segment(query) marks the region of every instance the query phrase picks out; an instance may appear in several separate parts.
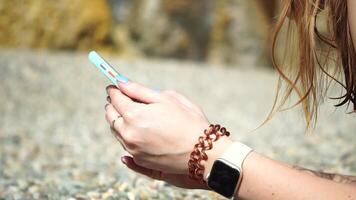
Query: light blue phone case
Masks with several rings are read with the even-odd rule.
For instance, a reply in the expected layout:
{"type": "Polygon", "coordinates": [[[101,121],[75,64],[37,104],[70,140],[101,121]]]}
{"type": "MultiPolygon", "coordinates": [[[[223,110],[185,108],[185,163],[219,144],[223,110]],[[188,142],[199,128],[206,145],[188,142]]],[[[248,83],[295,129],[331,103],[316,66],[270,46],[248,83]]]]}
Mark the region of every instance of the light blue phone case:
{"type": "Polygon", "coordinates": [[[108,78],[114,85],[118,85],[118,81],[123,82],[127,82],[128,80],[128,78],[122,75],[121,75],[107,62],[96,52],[95,51],[91,51],[88,56],[89,60],[108,78]]]}

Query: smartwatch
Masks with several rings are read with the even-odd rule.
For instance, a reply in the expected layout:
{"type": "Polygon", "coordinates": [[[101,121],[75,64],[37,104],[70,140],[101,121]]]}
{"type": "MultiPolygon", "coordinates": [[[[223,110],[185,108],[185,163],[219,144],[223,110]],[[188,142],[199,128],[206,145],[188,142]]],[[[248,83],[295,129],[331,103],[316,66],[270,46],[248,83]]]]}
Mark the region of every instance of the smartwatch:
{"type": "Polygon", "coordinates": [[[227,148],[219,158],[215,160],[212,167],[210,172],[207,175],[205,179],[207,182],[208,187],[225,197],[230,199],[233,198],[239,187],[240,183],[242,179],[242,166],[244,161],[247,156],[252,150],[251,148],[243,144],[238,142],[234,142],[227,148]]]}

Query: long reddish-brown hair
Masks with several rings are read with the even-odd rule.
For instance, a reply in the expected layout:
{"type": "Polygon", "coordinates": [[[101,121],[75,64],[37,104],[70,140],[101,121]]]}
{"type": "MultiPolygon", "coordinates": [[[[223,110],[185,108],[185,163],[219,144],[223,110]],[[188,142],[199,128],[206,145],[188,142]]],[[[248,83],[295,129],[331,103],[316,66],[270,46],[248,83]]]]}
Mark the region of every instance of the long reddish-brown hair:
{"type": "Polygon", "coordinates": [[[295,92],[299,97],[297,102],[292,106],[301,104],[304,112],[308,130],[314,127],[317,119],[318,110],[318,106],[323,99],[331,82],[334,81],[343,87],[344,91],[340,96],[334,97],[339,101],[335,103],[337,106],[353,104],[352,112],[356,111],[356,55],[352,40],[348,19],[347,0],[283,0],[280,17],[276,25],[272,46],[272,53],[273,63],[280,76],[277,93],[273,107],[268,119],[270,119],[276,111],[285,110],[284,106],[289,98],[295,92]],[[279,40],[282,35],[286,36],[283,41],[287,41],[281,55],[279,40]],[[324,21],[324,27],[326,27],[326,31],[319,31],[320,21],[324,21]]]}

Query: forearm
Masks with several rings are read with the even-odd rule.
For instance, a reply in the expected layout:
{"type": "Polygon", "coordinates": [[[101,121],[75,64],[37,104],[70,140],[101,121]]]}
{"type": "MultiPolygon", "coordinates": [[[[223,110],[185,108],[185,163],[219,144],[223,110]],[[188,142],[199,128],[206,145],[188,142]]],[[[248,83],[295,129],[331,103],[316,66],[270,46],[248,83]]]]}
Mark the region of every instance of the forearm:
{"type": "Polygon", "coordinates": [[[236,196],[242,199],[323,199],[356,199],[356,186],[353,184],[345,184],[336,182],[318,177],[309,173],[295,169],[289,166],[267,158],[253,151],[245,160],[243,167],[243,176],[240,187],[236,196]]]}
{"type": "Polygon", "coordinates": [[[350,184],[355,184],[356,186],[356,176],[349,176],[338,174],[327,173],[319,171],[315,171],[308,169],[303,168],[298,166],[293,166],[294,169],[307,173],[311,175],[313,175],[322,178],[334,181],[334,182],[350,184]]]}

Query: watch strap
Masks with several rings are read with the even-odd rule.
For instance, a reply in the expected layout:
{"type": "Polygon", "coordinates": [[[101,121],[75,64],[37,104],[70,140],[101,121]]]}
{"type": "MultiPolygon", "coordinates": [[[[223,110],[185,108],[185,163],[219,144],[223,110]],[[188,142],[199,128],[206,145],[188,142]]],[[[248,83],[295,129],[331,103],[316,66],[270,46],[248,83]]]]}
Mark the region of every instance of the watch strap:
{"type": "MultiPolygon", "coordinates": [[[[228,162],[232,164],[241,170],[240,174],[241,173],[242,175],[242,166],[244,161],[247,156],[252,150],[250,147],[242,143],[238,142],[234,142],[227,148],[219,158],[228,162]]],[[[210,173],[208,173],[204,179],[205,181],[208,180],[210,173]]]]}
{"type": "MultiPolygon", "coordinates": [[[[238,142],[234,142],[229,146],[228,147],[219,158],[221,158],[226,161],[232,164],[237,167],[241,170],[241,176],[242,174],[242,166],[244,161],[247,156],[252,150],[250,147],[242,143],[238,142]]],[[[208,178],[210,173],[208,173],[206,177],[204,177],[205,182],[208,178]]]]}
{"type": "Polygon", "coordinates": [[[235,165],[241,169],[242,171],[242,166],[244,161],[247,156],[252,150],[250,147],[242,143],[238,142],[234,142],[224,151],[220,158],[222,158],[235,165]]]}

